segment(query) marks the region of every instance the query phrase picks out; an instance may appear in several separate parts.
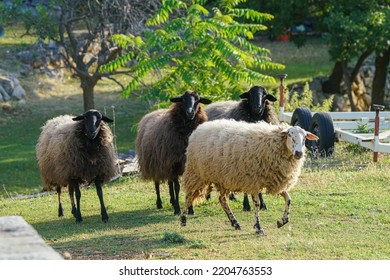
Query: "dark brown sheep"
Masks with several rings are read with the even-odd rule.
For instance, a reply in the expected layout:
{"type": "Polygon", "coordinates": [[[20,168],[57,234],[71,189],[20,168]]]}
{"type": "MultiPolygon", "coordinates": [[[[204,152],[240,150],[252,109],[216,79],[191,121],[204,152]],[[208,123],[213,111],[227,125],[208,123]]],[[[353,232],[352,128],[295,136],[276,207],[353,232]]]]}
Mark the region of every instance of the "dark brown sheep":
{"type": "Polygon", "coordinates": [[[44,190],[46,191],[56,188],[59,202],[58,215],[63,217],[63,210],[61,200],[61,188],[68,185],[72,208],[72,213],[78,223],[82,221],[80,206],[80,201],[81,195],[80,188],[80,184],[95,182],[97,192],[101,207],[101,214],[103,222],[108,222],[108,217],[103,199],[102,184],[107,182],[111,179],[119,174],[119,169],[117,165],[117,155],[114,148],[113,141],[113,137],[110,128],[105,122],[113,122],[96,110],[89,110],[82,115],[77,117],[73,117],[69,115],[60,116],[47,121],[43,127],[36,148],[36,153],[41,176],[44,186],[44,190]],[[76,195],[76,205],[74,199],[74,192],[76,195]]]}
{"type": "Polygon", "coordinates": [[[208,120],[207,116],[200,104],[208,104],[212,102],[205,98],[199,97],[196,92],[186,91],[182,96],[170,98],[170,101],[174,103],[169,109],[160,109],[147,114],[140,120],[136,141],[136,150],[141,177],[146,180],[154,180],[157,197],[156,205],[158,209],[162,208],[159,186],[161,182],[168,181],[171,198],[171,202],[174,208],[174,214],[180,214],[179,197],[180,187],[179,176],[183,175],[186,158],[185,154],[188,143],[188,138],[198,125],[208,120]]]}

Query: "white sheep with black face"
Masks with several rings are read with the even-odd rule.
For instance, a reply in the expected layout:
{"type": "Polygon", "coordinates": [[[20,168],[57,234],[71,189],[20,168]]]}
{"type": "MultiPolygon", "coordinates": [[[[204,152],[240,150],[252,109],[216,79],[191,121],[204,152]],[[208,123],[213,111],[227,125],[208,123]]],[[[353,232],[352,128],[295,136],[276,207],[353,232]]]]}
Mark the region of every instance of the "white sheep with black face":
{"type": "Polygon", "coordinates": [[[283,217],[277,224],[279,228],[289,221],[290,205],[291,201],[288,191],[296,185],[305,159],[305,139],[318,140],[317,136],[297,126],[292,127],[284,124],[274,126],[264,122],[255,123],[239,122],[232,120],[217,120],[207,122],[199,126],[190,136],[187,151],[187,159],[183,176],[183,188],[186,193],[186,198],[181,220],[182,226],[186,225],[187,208],[202,198],[207,192],[209,184],[213,184],[219,193],[219,200],[233,227],[242,229],[231,210],[227,198],[230,192],[246,192],[252,196],[255,207],[255,227],[257,233],[263,234],[264,232],[260,225],[259,210],[260,205],[258,193],[265,192],[274,195],[281,195],[285,200],[285,209],[283,217]]]}

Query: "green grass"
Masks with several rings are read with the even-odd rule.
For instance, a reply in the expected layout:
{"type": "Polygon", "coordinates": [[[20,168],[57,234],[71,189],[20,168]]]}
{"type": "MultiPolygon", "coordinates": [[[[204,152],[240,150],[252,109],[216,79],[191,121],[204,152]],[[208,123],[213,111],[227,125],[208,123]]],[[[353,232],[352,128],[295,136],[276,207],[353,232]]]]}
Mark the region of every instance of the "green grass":
{"type": "Polygon", "coordinates": [[[155,197],[153,184],[141,182],[137,177],[125,177],[106,186],[105,195],[106,204],[110,219],[106,225],[101,222],[98,200],[94,188],[82,189],[82,210],[84,219],[82,224],[76,224],[70,213],[69,198],[64,194],[65,217],[57,218],[57,199],[55,195],[18,200],[4,199],[0,205],[0,215],[21,215],[38,230],[48,244],[61,253],[67,252],[75,259],[271,259],[389,259],[390,223],[388,196],[390,192],[388,165],[370,165],[363,169],[351,167],[333,167],[322,170],[312,165],[309,159],[309,164],[305,169],[296,188],[291,191],[292,202],[291,221],[281,229],[276,228],[276,220],[281,217],[284,203],[282,197],[264,196],[269,210],[261,212],[261,223],[266,233],[265,237],[256,235],[253,228],[253,212],[243,212],[241,203],[242,195],[239,196],[240,201],[231,203],[232,208],[243,228],[240,232],[232,229],[213,192],[211,201],[205,201],[195,207],[196,216],[189,216],[186,227],[180,227],[178,217],[173,215],[166,187],[163,192],[164,208],[160,210],[155,209],[155,197]]]}
{"type": "MultiPolygon", "coordinates": [[[[390,218],[389,155],[380,155],[379,164],[371,164],[372,152],[341,142],[336,144],[336,152],[331,158],[315,160],[309,158],[297,186],[290,193],[292,198],[291,221],[281,229],[276,228],[276,222],[282,215],[284,205],[283,198],[264,195],[269,210],[261,212],[261,223],[265,231],[266,236],[257,236],[253,227],[254,214],[241,211],[242,194],[238,196],[240,202],[232,202],[231,206],[243,228],[240,232],[230,226],[214,192],[211,200],[195,206],[196,215],[188,217],[187,227],[180,227],[179,217],[173,215],[166,186],[162,188],[164,209],[156,210],[154,186],[151,182],[143,182],[137,177],[123,177],[105,186],[104,195],[110,221],[106,224],[101,223],[99,203],[94,186],[82,190],[81,208],[84,222],[77,224],[70,212],[70,203],[67,193],[63,194],[64,217],[57,218],[57,196],[53,194],[37,197],[23,198],[19,195],[37,192],[42,188],[35,158],[35,146],[41,127],[47,119],[63,113],[78,114],[82,113],[82,97],[78,82],[67,78],[62,84],[36,75],[20,79],[28,92],[27,104],[22,106],[14,102],[10,103],[12,111],[0,110],[0,216],[20,215],[35,228],[48,244],[61,253],[67,253],[74,259],[302,259],[390,259],[390,218]]],[[[115,116],[115,132],[118,150],[123,152],[134,148],[135,133],[132,128],[147,111],[147,106],[135,97],[123,100],[118,97],[119,90],[106,80],[98,84],[96,95],[96,107],[111,117],[115,116]]],[[[286,64],[290,82],[315,76],[330,69],[326,49],[318,40],[300,50],[285,42],[265,42],[263,46],[272,49],[275,61],[286,64]]],[[[16,62],[8,55],[1,61],[0,68],[16,62]]],[[[6,44],[15,47],[24,47],[24,42],[14,39],[6,44]]],[[[0,43],[0,54],[8,53],[2,37],[0,43]]],[[[14,64],[11,68],[17,70],[18,66],[14,64]]]]}
{"type": "MultiPolygon", "coordinates": [[[[260,41],[258,44],[267,49],[271,50],[271,55],[272,61],[283,64],[286,68],[283,70],[273,71],[269,71],[268,74],[276,77],[277,74],[286,73],[287,77],[285,81],[286,85],[297,83],[295,82],[309,81],[314,77],[327,76],[331,73],[334,62],[330,61],[330,56],[322,38],[312,38],[305,45],[300,48],[296,47],[294,43],[289,41],[282,42],[268,41],[260,41]]],[[[273,88],[279,87],[279,80],[277,84],[264,84],[268,87],[273,88]]]]}

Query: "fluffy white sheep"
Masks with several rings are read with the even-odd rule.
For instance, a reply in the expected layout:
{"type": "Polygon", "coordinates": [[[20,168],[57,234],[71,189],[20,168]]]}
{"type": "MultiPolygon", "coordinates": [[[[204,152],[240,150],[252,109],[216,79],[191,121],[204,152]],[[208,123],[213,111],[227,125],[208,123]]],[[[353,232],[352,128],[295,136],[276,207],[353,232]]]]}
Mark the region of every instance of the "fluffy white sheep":
{"type": "Polygon", "coordinates": [[[317,136],[296,126],[292,127],[284,124],[278,125],[272,125],[264,122],[250,123],[239,121],[222,119],[207,122],[199,126],[190,136],[187,151],[187,159],[183,176],[183,188],[186,194],[185,203],[181,218],[181,225],[185,227],[188,207],[199,200],[207,193],[209,184],[213,184],[219,193],[219,200],[233,227],[242,229],[231,210],[227,198],[230,192],[245,192],[251,195],[255,206],[255,227],[257,233],[264,234],[264,230],[260,227],[259,210],[260,204],[258,196],[259,191],[275,195],[280,194],[285,198],[285,209],[283,217],[277,224],[279,228],[289,221],[290,204],[291,200],[288,191],[297,183],[305,158],[305,139],[318,140],[317,136]]]}
{"type": "MultiPolygon", "coordinates": [[[[277,100],[273,95],[269,94],[265,88],[261,86],[253,86],[248,91],[241,94],[240,97],[241,101],[218,101],[206,107],[205,110],[209,121],[220,119],[233,119],[237,121],[244,121],[254,123],[262,120],[268,123],[275,124],[279,124],[280,122],[271,102],[275,102],[277,100]]],[[[243,203],[243,210],[247,212],[251,210],[247,194],[245,192],[243,203]]],[[[259,193],[260,205],[260,209],[266,210],[267,208],[261,193],[259,193]]],[[[210,195],[206,195],[206,199],[210,197],[210,195]]],[[[231,195],[234,198],[233,192],[231,195]]]]}

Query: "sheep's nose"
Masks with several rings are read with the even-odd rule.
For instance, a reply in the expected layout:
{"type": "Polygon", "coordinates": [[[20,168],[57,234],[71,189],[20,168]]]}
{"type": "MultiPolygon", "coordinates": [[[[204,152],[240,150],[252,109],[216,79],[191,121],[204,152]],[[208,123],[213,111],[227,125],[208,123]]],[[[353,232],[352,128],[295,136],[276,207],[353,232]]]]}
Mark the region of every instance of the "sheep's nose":
{"type": "Polygon", "coordinates": [[[195,112],[193,108],[188,108],[186,112],[187,118],[192,120],[194,118],[195,114],[195,112]]]}
{"type": "Polygon", "coordinates": [[[301,151],[295,151],[294,156],[297,160],[298,159],[302,158],[303,154],[301,151]]]}
{"type": "Polygon", "coordinates": [[[258,114],[261,112],[261,107],[257,107],[253,109],[253,113],[258,114]]]}

